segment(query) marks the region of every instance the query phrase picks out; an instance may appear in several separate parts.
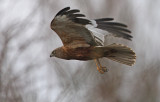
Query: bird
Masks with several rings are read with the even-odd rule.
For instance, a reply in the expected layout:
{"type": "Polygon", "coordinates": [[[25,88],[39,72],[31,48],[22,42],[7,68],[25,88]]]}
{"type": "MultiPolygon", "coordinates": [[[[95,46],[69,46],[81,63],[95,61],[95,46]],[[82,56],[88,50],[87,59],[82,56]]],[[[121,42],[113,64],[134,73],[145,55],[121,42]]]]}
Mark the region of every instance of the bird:
{"type": "Polygon", "coordinates": [[[134,51],[130,48],[124,45],[115,43],[105,46],[102,40],[98,37],[94,35],[92,30],[90,28],[101,30],[109,33],[111,36],[125,39],[131,41],[133,37],[130,35],[131,31],[127,29],[127,25],[126,25],[122,23],[112,21],[115,19],[111,18],[105,18],[93,19],[91,20],[86,18],[85,14],[81,14],[79,9],[70,9],[70,7],[65,7],[57,13],[53,19],[50,24],[51,29],[57,33],[63,44],[64,45],[55,49],[51,52],[50,57],[56,57],[61,59],[70,60],[79,60],[83,61],[94,60],[96,64],[97,68],[98,71],[102,74],[108,71],[107,67],[102,66],[99,60],[101,58],[107,58],[114,61],[130,66],[131,66],[135,63],[136,59],[136,55],[134,51]]]}

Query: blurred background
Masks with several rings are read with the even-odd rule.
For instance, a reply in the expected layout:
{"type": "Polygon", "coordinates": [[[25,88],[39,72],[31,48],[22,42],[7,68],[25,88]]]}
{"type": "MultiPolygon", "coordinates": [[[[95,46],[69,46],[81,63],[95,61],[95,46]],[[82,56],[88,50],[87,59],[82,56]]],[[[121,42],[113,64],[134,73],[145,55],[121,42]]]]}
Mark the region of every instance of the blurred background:
{"type": "Polygon", "coordinates": [[[0,0],[0,102],[160,102],[160,26],[160,0],[86,0],[15,0],[0,0]],[[132,42],[116,38],[106,38],[105,43],[106,45],[110,43],[119,43],[124,44],[132,48],[137,53],[137,59],[135,65],[131,67],[114,62],[108,59],[101,59],[102,64],[108,68],[109,72],[101,75],[97,70],[94,61],[76,61],[74,60],[68,61],[56,58],[50,58],[49,56],[52,50],[63,45],[58,36],[50,28],[50,23],[57,12],[68,5],[73,9],[79,9],[90,19],[106,17],[113,17],[117,21],[128,25],[129,29],[132,31],[133,38],[134,37],[132,42]]]}

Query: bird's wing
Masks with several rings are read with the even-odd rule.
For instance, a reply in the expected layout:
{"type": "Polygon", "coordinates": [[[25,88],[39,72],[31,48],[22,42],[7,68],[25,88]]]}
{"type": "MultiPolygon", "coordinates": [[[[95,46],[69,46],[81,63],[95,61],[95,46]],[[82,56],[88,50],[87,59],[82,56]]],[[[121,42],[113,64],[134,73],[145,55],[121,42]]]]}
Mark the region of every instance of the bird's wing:
{"type": "MultiPolygon", "coordinates": [[[[91,20],[91,25],[93,26],[87,26],[87,28],[93,32],[96,31],[96,32],[100,30],[107,31],[111,35],[115,37],[118,37],[123,38],[129,40],[133,39],[132,38],[132,36],[128,34],[132,33],[131,32],[131,31],[127,29],[127,25],[117,22],[113,22],[113,18],[99,18],[101,19],[97,19],[91,20]]],[[[100,33],[106,35],[106,32],[102,32],[104,33],[100,33]]]]}
{"type": "Polygon", "coordinates": [[[55,31],[58,35],[62,41],[64,46],[66,47],[70,47],[74,48],[79,47],[85,47],[94,46],[96,45],[96,41],[94,40],[94,36],[92,34],[84,25],[91,24],[91,21],[83,18],[81,18],[86,16],[77,12],[81,12],[77,9],[70,10],[70,7],[66,7],[57,13],[55,17],[52,21],[50,27],[51,25],[51,29],[55,31]]]}

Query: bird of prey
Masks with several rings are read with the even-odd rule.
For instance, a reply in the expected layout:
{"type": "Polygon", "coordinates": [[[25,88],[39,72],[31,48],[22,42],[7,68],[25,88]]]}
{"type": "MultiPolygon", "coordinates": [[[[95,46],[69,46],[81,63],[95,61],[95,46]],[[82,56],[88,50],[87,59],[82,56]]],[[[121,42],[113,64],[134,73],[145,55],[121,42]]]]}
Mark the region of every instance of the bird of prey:
{"type": "Polygon", "coordinates": [[[132,32],[126,28],[128,27],[124,24],[116,22],[113,22],[113,18],[104,18],[96,19],[92,20],[86,19],[84,14],[79,14],[80,10],[76,9],[70,9],[70,7],[66,7],[59,11],[51,22],[50,26],[52,30],[54,30],[58,35],[62,41],[63,45],[62,47],[57,48],[51,52],[50,57],[57,57],[62,59],[71,60],[84,60],[82,61],[91,60],[95,60],[97,68],[97,70],[101,73],[107,72],[107,68],[102,66],[100,63],[99,59],[104,57],[123,64],[131,66],[135,63],[136,56],[132,49],[128,47],[121,44],[118,44],[114,43],[110,45],[104,46],[102,41],[99,37],[95,36],[89,28],[88,25],[93,28],[105,31],[110,33],[111,36],[123,38],[128,40],[132,40],[132,36],[128,34],[132,32]]]}

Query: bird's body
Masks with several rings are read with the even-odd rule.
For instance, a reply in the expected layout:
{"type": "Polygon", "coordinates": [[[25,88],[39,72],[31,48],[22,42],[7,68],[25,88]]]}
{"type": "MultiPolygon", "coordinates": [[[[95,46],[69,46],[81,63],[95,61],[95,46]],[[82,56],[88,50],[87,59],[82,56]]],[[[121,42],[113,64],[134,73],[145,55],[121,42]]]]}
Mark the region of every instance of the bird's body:
{"type": "Polygon", "coordinates": [[[53,54],[55,53],[57,54],[53,56],[63,59],[70,60],[80,60],[84,61],[89,60],[97,59],[105,57],[119,62],[127,65],[131,65],[133,64],[135,60],[126,60],[129,59],[134,59],[135,57],[135,53],[129,48],[123,45],[119,44],[112,44],[110,45],[105,47],[101,46],[82,47],[74,48],[66,47],[62,46],[64,47],[60,47],[56,49],[55,49],[53,54]]]}
{"type": "Polygon", "coordinates": [[[85,15],[76,13],[80,11],[76,9],[70,10],[70,7],[66,7],[57,13],[57,14],[51,23],[51,29],[55,31],[63,42],[63,46],[58,48],[53,51],[52,52],[50,56],[52,57],[54,56],[62,59],[71,60],[85,60],[83,61],[90,60],[95,60],[97,67],[100,73],[104,73],[105,72],[105,68],[100,65],[99,58],[105,57],[123,64],[130,65],[130,66],[134,64],[136,58],[135,54],[131,49],[126,46],[119,44],[114,44],[116,43],[106,46],[104,46],[102,40],[91,33],[93,32],[87,28],[87,25],[91,25],[94,28],[100,29],[106,31],[108,31],[113,36],[123,38],[129,40],[131,40],[132,36],[127,33],[132,33],[127,29],[126,28],[127,26],[121,23],[114,22],[110,22],[114,19],[110,18],[104,18],[92,20],[84,19],[85,15]]]}
{"type": "Polygon", "coordinates": [[[59,55],[55,56],[56,57],[68,60],[83,60],[83,61],[96,59],[97,58],[102,58],[103,56],[103,54],[101,53],[98,54],[98,52],[96,48],[96,46],[93,46],[89,47],[83,47],[73,48],[59,47],[60,48],[56,49],[56,53],[61,53],[65,54],[65,56],[63,55],[62,57],[62,54],[57,54],[59,55]]]}

